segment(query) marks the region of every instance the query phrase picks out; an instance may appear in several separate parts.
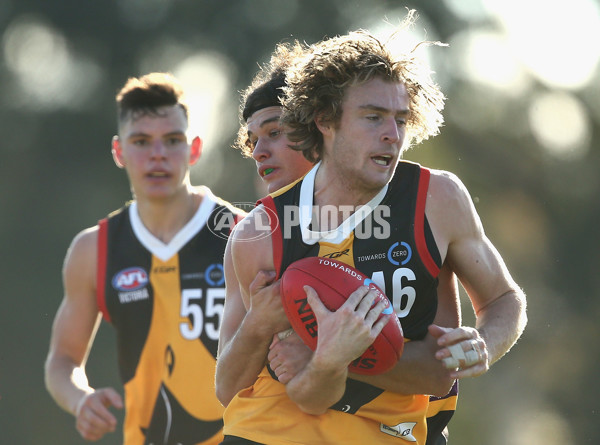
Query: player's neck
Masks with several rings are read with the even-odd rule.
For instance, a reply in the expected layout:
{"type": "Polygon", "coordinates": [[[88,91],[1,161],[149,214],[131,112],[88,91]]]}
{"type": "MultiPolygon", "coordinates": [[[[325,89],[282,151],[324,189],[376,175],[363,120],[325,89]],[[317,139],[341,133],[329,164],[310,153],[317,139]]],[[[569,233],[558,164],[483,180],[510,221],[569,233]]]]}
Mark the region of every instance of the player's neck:
{"type": "Polygon", "coordinates": [[[203,194],[201,190],[188,186],[184,192],[180,193],[168,200],[137,200],[138,213],[144,225],[154,236],[165,244],[169,243],[178,232],[191,220],[201,204],[203,198],[203,194]]]}
{"type": "Polygon", "coordinates": [[[326,175],[324,171],[318,171],[315,179],[313,195],[313,206],[317,209],[313,213],[312,230],[319,231],[328,231],[336,229],[360,207],[370,202],[377,194],[381,190],[367,190],[354,188],[349,186],[348,181],[338,180],[332,180],[326,175]],[[338,211],[332,211],[336,206],[338,211]],[[321,177],[318,173],[322,173],[321,177]]]}
{"type": "Polygon", "coordinates": [[[321,165],[315,176],[314,187],[314,199],[313,204],[317,206],[327,205],[334,206],[352,206],[356,207],[367,204],[370,201],[381,191],[381,188],[377,189],[369,189],[354,186],[353,181],[348,181],[347,178],[339,177],[332,170],[327,172],[325,166],[321,165]]]}

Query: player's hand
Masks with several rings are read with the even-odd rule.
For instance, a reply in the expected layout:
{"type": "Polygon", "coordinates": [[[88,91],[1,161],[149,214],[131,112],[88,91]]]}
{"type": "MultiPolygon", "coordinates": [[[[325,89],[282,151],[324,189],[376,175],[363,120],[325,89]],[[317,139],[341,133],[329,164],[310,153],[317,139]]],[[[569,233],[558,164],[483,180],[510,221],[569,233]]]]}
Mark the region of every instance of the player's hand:
{"type": "Polygon", "coordinates": [[[268,359],[270,363],[271,368],[281,383],[286,384],[302,370],[307,364],[312,356],[312,352],[310,348],[306,346],[300,337],[291,328],[275,335],[269,349],[268,359]]]}
{"type": "Polygon", "coordinates": [[[249,311],[256,317],[261,329],[268,331],[269,336],[290,328],[290,324],[284,310],[280,295],[280,280],[275,281],[276,275],[275,271],[260,270],[249,287],[250,299],[250,306],[249,311]]]}
{"type": "Polygon", "coordinates": [[[377,294],[376,290],[370,289],[366,286],[361,286],[353,292],[339,309],[333,312],[328,310],[319,298],[315,290],[309,286],[304,286],[308,301],[317,319],[319,335],[315,355],[319,355],[319,362],[332,369],[345,368],[355,359],[361,355],[375,340],[391,316],[385,316],[378,320],[386,305],[385,301],[380,301],[373,306],[377,294]]]}
{"type": "Polygon", "coordinates": [[[119,409],[123,409],[123,402],[121,397],[113,388],[101,388],[84,396],[79,402],[75,412],[76,420],[76,428],[84,439],[92,441],[96,441],[100,439],[107,433],[115,431],[117,424],[117,418],[110,412],[109,408],[112,407],[119,409]]]}
{"type": "Polygon", "coordinates": [[[442,361],[447,369],[452,369],[451,377],[456,378],[475,377],[483,374],[489,370],[489,356],[486,344],[476,328],[469,327],[445,328],[435,325],[431,325],[428,330],[433,336],[437,338],[437,343],[440,348],[436,353],[436,358],[442,361]]]}

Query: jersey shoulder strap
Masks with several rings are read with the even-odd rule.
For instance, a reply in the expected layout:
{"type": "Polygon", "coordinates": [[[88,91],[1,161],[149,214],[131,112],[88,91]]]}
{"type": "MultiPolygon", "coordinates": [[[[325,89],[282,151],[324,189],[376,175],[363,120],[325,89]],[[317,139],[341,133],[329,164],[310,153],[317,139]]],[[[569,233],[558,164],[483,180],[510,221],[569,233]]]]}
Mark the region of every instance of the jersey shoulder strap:
{"type": "Polygon", "coordinates": [[[414,235],[417,249],[423,263],[429,272],[433,277],[437,277],[440,271],[440,268],[434,259],[428,246],[425,233],[425,209],[431,173],[429,169],[421,166],[420,170],[417,195],[415,213],[414,235]]]}
{"type": "Polygon", "coordinates": [[[99,225],[97,245],[97,260],[96,283],[96,296],[98,309],[99,309],[106,321],[110,322],[110,316],[106,306],[105,289],[105,285],[107,261],[108,226],[108,218],[105,218],[99,221],[99,225]]]}
{"type": "Polygon", "coordinates": [[[269,222],[271,230],[271,235],[273,256],[273,260],[276,271],[276,277],[279,278],[282,271],[281,269],[283,254],[283,241],[281,227],[274,199],[270,194],[268,196],[258,201],[257,205],[262,204],[269,218],[269,222]]]}

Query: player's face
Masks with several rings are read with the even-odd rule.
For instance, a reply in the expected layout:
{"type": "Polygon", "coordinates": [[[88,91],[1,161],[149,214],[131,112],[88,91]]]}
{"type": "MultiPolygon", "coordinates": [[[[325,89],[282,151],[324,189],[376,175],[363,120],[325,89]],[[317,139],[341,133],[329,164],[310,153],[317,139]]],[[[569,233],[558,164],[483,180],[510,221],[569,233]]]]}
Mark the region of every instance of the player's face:
{"type": "Polygon", "coordinates": [[[409,98],[404,85],[376,78],[361,85],[355,85],[348,88],[342,106],[342,116],[337,125],[327,125],[322,129],[325,145],[324,165],[327,164],[327,168],[333,168],[336,178],[347,186],[358,190],[377,191],[389,182],[395,170],[405,137],[406,123],[409,111],[409,98]]]}
{"type": "Polygon", "coordinates": [[[166,106],[158,109],[156,114],[148,114],[129,119],[121,125],[119,136],[113,140],[113,156],[117,165],[126,169],[136,199],[164,199],[184,190],[189,182],[189,166],[195,162],[200,157],[201,142],[199,138],[195,138],[190,145],[186,134],[187,121],[183,110],[178,106],[166,106]]]}
{"type": "Polygon", "coordinates": [[[271,193],[291,183],[308,172],[313,164],[304,157],[301,152],[289,148],[290,143],[279,123],[282,108],[278,106],[272,106],[257,111],[247,120],[248,137],[253,147],[252,156],[256,162],[258,174],[267,186],[267,191],[271,193]]]}

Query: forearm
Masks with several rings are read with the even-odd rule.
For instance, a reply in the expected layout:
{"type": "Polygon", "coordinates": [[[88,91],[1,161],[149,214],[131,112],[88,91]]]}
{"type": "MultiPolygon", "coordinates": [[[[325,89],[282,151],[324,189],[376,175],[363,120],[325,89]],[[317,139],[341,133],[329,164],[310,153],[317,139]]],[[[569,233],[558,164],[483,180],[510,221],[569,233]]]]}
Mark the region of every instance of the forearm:
{"type": "Polygon", "coordinates": [[[516,289],[503,294],[488,305],[480,309],[477,313],[476,327],[485,343],[488,351],[489,365],[493,364],[509,351],[521,335],[527,323],[526,306],[525,294],[520,290],[516,289]]]}
{"type": "Polygon", "coordinates": [[[370,376],[351,373],[350,377],[383,389],[402,394],[426,394],[440,396],[447,395],[454,381],[450,376],[448,370],[435,357],[435,353],[438,347],[436,341],[432,336],[428,335],[423,341],[412,341],[405,344],[402,356],[393,369],[383,374],[370,376]]]}
{"type": "Polygon", "coordinates": [[[301,410],[307,413],[317,415],[322,414],[331,406],[340,400],[345,392],[346,382],[348,375],[347,367],[331,366],[325,363],[315,353],[307,365],[307,366],[286,385],[286,390],[289,397],[293,401],[299,406],[301,410]]]}
{"type": "Polygon", "coordinates": [[[94,391],[89,385],[84,368],[79,366],[68,360],[54,357],[50,357],[45,364],[45,382],[47,390],[59,406],[71,414],[76,415],[77,407],[84,396],[94,391]]]}
{"type": "Polygon", "coordinates": [[[242,322],[236,333],[220,352],[217,362],[216,375],[216,388],[217,398],[226,407],[239,391],[254,384],[259,374],[266,364],[266,359],[272,338],[272,334],[256,329],[248,315],[242,322]]]}

